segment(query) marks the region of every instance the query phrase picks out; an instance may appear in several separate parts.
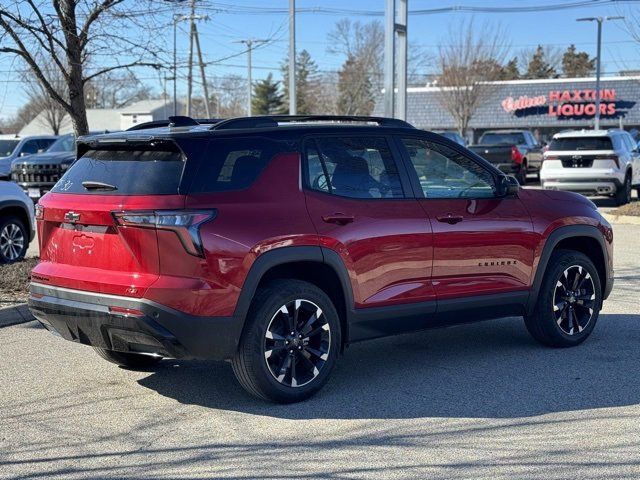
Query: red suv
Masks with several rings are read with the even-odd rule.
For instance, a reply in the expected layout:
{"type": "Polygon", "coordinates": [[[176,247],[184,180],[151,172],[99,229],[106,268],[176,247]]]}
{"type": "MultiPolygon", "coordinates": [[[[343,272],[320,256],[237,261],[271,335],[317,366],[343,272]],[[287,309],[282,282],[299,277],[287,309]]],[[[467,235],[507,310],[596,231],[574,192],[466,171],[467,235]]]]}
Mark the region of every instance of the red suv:
{"type": "Polygon", "coordinates": [[[36,209],[41,261],[33,271],[29,302],[32,313],[49,329],[69,340],[93,346],[101,357],[123,366],[151,368],[164,357],[230,360],[239,382],[251,394],[280,403],[304,400],[323,386],[343,349],[353,342],[409,331],[508,316],[524,316],[526,327],[536,340],[554,347],[576,346],[589,336],[613,284],[612,229],[589,200],[574,193],[520,189],[512,179],[469,150],[438,135],[418,130],[399,120],[364,117],[297,117],[247,117],[206,124],[175,116],[167,126],[139,126],[133,131],[79,138],[76,161],[36,209]]]}

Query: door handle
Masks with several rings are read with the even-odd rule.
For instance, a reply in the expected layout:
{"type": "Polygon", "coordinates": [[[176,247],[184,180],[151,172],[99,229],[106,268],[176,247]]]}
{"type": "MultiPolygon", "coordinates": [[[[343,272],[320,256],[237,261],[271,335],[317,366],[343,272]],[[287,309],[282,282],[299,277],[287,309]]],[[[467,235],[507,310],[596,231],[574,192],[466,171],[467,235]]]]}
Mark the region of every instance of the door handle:
{"type": "Polygon", "coordinates": [[[438,216],[435,218],[440,222],[447,223],[452,225],[460,222],[463,220],[463,216],[459,215],[454,215],[450,213],[449,214],[438,216]]]}
{"type": "Polygon", "coordinates": [[[348,215],[340,213],[331,214],[322,216],[322,220],[327,223],[332,223],[340,225],[344,225],[353,222],[355,218],[353,215],[348,215]]]}

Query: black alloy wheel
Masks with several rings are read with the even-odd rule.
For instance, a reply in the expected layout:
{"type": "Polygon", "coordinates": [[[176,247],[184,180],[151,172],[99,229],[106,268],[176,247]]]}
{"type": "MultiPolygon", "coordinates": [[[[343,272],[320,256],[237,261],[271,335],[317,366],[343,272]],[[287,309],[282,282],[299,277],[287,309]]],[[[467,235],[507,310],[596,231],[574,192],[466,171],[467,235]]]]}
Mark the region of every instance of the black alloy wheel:
{"type": "Polygon", "coordinates": [[[331,332],[329,324],[321,308],[311,301],[304,299],[296,299],[285,304],[273,315],[265,333],[264,346],[264,354],[268,369],[275,379],[281,384],[295,388],[306,385],[319,375],[329,356],[331,345],[331,332]]]}
{"type": "Polygon", "coordinates": [[[596,298],[594,281],[588,271],[580,265],[573,265],[564,270],[557,282],[553,298],[553,310],[556,321],[561,330],[568,335],[572,335],[580,333],[587,327],[593,316],[596,298]]]}

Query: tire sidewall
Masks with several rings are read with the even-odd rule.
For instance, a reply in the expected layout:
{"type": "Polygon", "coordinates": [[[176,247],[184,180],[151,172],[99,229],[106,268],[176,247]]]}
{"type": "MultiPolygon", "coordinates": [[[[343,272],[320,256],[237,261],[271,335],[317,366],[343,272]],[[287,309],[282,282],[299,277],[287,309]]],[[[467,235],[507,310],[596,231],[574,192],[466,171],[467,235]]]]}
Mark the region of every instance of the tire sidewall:
{"type": "Polygon", "coordinates": [[[250,322],[244,338],[243,345],[245,352],[250,358],[252,370],[256,373],[255,378],[259,388],[263,392],[268,393],[269,398],[281,402],[293,402],[305,399],[317,392],[326,382],[336,362],[341,344],[341,328],[339,318],[335,308],[328,296],[321,290],[313,285],[302,281],[288,281],[284,282],[275,282],[270,285],[270,289],[278,292],[274,295],[262,297],[260,303],[250,310],[249,315],[250,322]],[[304,299],[312,302],[321,308],[330,327],[331,338],[328,358],[317,377],[307,384],[299,387],[289,387],[278,382],[273,376],[264,357],[264,344],[266,331],[273,316],[284,305],[296,299],[304,299]]]}
{"type": "Polygon", "coordinates": [[[549,263],[551,267],[545,278],[539,298],[538,312],[540,321],[544,322],[545,331],[559,344],[566,346],[578,345],[587,339],[595,328],[602,305],[602,288],[598,272],[591,260],[582,253],[565,251],[558,255],[551,258],[549,263]],[[589,323],[582,332],[572,335],[565,333],[557,323],[553,311],[553,297],[557,281],[566,269],[575,265],[581,266],[587,270],[593,280],[596,298],[592,317],[589,323]]]}
{"type": "Polygon", "coordinates": [[[0,263],[5,264],[14,263],[22,260],[25,256],[28,249],[29,241],[29,235],[26,228],[23,223],[18,217],[10,216],[0,221],[0,234],[8,224],[15,224],[20,230],[23,236],[24,240],[24,245],[22,250],[17,258],[12,260],[8,259],[0,250],[0,263]]]}

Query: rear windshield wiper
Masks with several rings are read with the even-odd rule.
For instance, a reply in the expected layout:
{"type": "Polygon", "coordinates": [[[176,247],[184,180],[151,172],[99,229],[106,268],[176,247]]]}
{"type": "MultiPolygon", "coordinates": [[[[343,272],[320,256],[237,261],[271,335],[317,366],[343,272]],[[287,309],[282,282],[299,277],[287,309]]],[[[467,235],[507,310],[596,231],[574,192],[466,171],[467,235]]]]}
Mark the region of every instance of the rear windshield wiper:
{"type": "Polygon", "coordinates": [[[83,187],[88,190],[105,190],[112,191],[117,190],[117,186],[106,183],[97,181],[85,181],[81,183],[83,187]]]}

